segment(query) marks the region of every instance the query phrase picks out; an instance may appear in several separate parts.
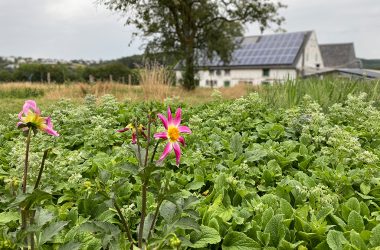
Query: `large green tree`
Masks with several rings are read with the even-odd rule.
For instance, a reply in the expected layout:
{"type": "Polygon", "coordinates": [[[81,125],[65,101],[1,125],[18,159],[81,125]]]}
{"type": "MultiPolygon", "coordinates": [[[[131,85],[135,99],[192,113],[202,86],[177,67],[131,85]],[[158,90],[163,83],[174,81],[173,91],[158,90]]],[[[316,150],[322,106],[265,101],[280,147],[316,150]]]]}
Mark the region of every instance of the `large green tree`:
{"type": "Polygon", "coordinates": [[[280,24],[283,19],[278,14],[278,9],[284,6],[280,3],[267,0],[97,0],[102,4],[106,5],[109,9],[122,12],[126,18],[126,25],[132,24],[136,26],[142,36],[147,38],[147,44],[146,51],[151,52],[162,52],[174,54],[183,62],[184,71],[183,75],[184,87],[188,89],[193,89],[196,85],[194,77],[196,72],[196,64],[200,58],[206,58],[210,59],[216,56],[220,57],[225,63],[230,60],[232,51],[239,45],[239,40],[235,37],[243,36],[244,25],[250,23],[258,23],[262,30],[269,27],[271,23],[280,24]]]}

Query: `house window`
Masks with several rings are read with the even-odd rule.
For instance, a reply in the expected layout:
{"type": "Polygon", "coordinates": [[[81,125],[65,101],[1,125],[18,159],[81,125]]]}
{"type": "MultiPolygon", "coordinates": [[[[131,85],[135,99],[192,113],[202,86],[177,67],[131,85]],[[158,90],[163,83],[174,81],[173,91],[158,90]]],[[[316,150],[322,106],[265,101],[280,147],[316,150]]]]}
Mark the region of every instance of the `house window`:
{"type": "Polygon", "coordinates": [[[228,76],[230,75],[230,70],[229,69],[225,69],[225,74],[223,75],[228,76]]]}
{"type": "Polygon", "coordinates": [[[214,75],[214,70],[209,70],[209,75],[212,76],[214,75]]]}
{"type": "Polygon", "coordinates": [[[263,76],[265,77],[269,77],[270,73],[270,69],[263,69],[263,76]]]}
{"type": "Polygon", "coordinates": [[[217,86],[218,83],[217,80],[213,80],[209,81],[211,82],[211,87],[217,86]]]}
{"type": "Polygon", "coordinates": [[[230,81],[226,80],[228,81],[224,81],[224,87],[230,87],[230,81]]]}
{"type": "Polygon", "coordinates": [[[216,75],[219,76],[221,75],[221,70],[217,69],[219,70],[216,70],[216,75]]]}

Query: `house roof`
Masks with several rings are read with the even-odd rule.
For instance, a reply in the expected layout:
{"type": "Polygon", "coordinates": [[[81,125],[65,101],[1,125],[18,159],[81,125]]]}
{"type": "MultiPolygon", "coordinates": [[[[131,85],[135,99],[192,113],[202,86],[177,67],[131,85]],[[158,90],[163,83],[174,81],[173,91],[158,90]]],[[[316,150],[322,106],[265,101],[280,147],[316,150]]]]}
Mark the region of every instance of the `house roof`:
{"type": "Polygon", "coordinates": [[[356,58],[355,51],[353,43],[339,43],[335,44],[323,44],[319,46],[324,64],[325,67],[342,68],[360,68],[361,64],[360,60],[356,58]]]}
{"type": "Polygon", "coordinates": [[[343,75],[349,75],[372,79],[380,79],[380,71],[366,69],[354,68],[328,68],[330,69],[319,70],[321,71],[311,73],[304,75],[307,77],[332,73],[339,73],[343,75]]]}
{"type": "Polygon", "coordinates": [[[204,59],[199,60],[198,66],[203,67],[245,67],[243,68],[252,67],[273,67],[273,66],[289,68],[290,67],[294,67],[301,51],[310,35],[312,31],[307,31],[303,32],[297,32],[266,35],[244,37],[241,42],[240,47],[233,52],[231,61],[226,65],[220,58],[216,57],[212,60],[204,59]]]}

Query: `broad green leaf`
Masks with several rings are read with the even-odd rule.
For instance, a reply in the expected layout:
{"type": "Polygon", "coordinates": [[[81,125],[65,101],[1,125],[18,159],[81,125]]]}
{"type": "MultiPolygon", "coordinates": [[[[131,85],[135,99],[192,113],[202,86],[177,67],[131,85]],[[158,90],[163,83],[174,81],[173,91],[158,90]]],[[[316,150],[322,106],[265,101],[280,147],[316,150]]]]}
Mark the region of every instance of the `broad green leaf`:
{"type": "Polygon", "coordinates": [[[204,186],[206,184],[202,181],[194,181],[192,182],[187,185],[186,184],[186,189],[191,190],[197,190],[204,186]]]}
{"type": "Polygon", "coordinates": [[[241,232],[229,232],[224,238],[223,242],[222,247],[223,250],[243,250],[260,249],[260,244],[258,244],[258,243],[241,232]]]}
{"type": "Polygon", "coordinates": [[[274,212],[272,208],[273,207],[269,207],[269,208],[265,210],[262,216],[262,220],[261,224],[263,229],[265,228],[267,224],[273,216],[274,214],[274,212]]]}
{"type": "Polygon", "coordinates": [[[347,243],[347,241],[342,232],[333,230],[330,230],[327,235],[327,242],[329,246],[332,250],[339,250],[343,249],[343,245],[347,243]]]}
{"type": "Polygon", "coordinates": [[[361,183],[360,186],[360,191],[365,195],[367,195],[371,190],[371,185],[365,183],[361,183]]]}
{"type": "Polygon", "coordinates": [[[39,245],[42,245],[47,242],[52,240],[54,237],[56,235],[69,223],[64,221],[59,221],[48,226],[42,231],[40,236],[39,245]]]}
{"type": "Polygon", "coordinates": [[[304,243],[303,241],[299,241],[295,243],[293,243],[289,242],[284,239],[282,239],[279,244],[278,249],[288,250],[289,249],[299,249],[299,250],[303,248],[301,247],[299,246],[304,243]]]}
{"type": "Polygon", "coordinates": [[[238,157],[242,154],[243,150],[242,142],[241,141],[241,135],[239,133],[235,133],[235,135],[231,137],[230,145],[231,151],[235,153],[238,157]]]}
{"type": "Polygon", "coordinates": [[[349,230],[353,229],[357,232],[360,233],[365,228],[364,224],[363,219],[359,213],[354,210],[349,214],[348,221],[348,225],[347,223],[348,229],[349,230]]]}
{"type": "Polygon", "coordinates": [[[267,224],[265,228],[264,233],[269,233],[270,235],[270,245],[276,247],[277,247],[280,241],[285,235],[285,228],[282,221],[283,221],[283,215],[281,214],[277,214],[273,216],[267,224]]]}
{"type": "Polygon", "coordinates": [[[160,210],[160,215],[164,218],[166,222],[171,222],[176,212],[177,208],[176,204],[173,203],[169,201],[165,200],[161,205],[160,210]]]}
{"type": "Polygon", "coordinates": [[[182,217],[184,218],[180,218],[175,224],[178,228],[185,229],[190,229],[199,230],[200,228],[200,227],[196,220],[192,218],[188,217],[182,217]]]}
{"type": "Polygon", "coordinates": [[[280,213],[285,215],[283,216],[287,219],[290,219],[292,217],[293,213],[293,209],[289,202],[284,199],[281,199],[280,202],[280,206],[279,210],[276,210],[280,213]]]}
{"type": "Polygon", "coordinates": [[[20,213],[16,212],[4,212],[0,213],[0,225],[3,225],[12,221],[14,221],[19,220],[20,216],[20,213]]]}
{"type": "Polygon", "coordinates": [[[353,230],[351,230],[350,235],[350,240],[351,244],[357,247],[358,249],[363,250],[367,249],[367,247],[365,243],[361,237],[359,233],[358,233],[353,230]]]}
{"type": "Polygon", "coordinates": [[[59,250],[76,250],[80,249],[81,245],[80,243],[75,242],[71,242],[66,244],[65,244],[60,247],[59,250]]]}
{"type": "Polygon", "coordinates": [[[206,247],[210,244],[216,244],[220,242],[221,238],[218,232],[218,231],[213,228],[207,226],[201,225],[200,227],[200,231],[196,231],[192,232],[190,236],[191,240],[193,243],[192,247],[195,248],[202,248],[206,247]]]}
{"type": "Polygon", "coordinates": [[[357,198],[354,197],[350,198],[350,199],[346,201],[345,205],[352,210],[354,210],[359,213],[360,213],[360,204],[357,198]]]}
{"type": "Polygon", "coordinates": [[[372,234],[372,235],[370,239],[370,244],[371,242],[372,247],[376,247],[380,246],[380,224],[377,225],[377,226],[373,228],[371,232],[372,234]]]}
{"type": "Polygon", "coordinates": [[[36,212],[35,218],[35,222],[38,226],[42,226],[51,221],[55,218],[54,217],[53,213],[50,212],[44,209],[38,209],[36,212]]]}

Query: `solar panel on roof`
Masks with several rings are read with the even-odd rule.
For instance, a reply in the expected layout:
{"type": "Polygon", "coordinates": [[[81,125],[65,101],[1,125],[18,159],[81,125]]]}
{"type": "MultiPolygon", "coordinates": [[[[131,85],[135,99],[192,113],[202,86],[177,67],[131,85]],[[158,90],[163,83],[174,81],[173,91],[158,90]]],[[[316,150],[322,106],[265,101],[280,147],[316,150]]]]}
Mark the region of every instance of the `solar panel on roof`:
{"type": "MultiPolygon", "coordinates": [[[[232,54],[232,59],[229,65],[237,66],[240,65],[250,65],[254,66],[258,65],[279,64],[291,64],[293,63],[300,48],[304,40],[305,32],[299,32],[297,33],[279,34],[262,36],[257,39],[244,40],[248,42],[243,45],[232,54]]],[[[209,66],[215,66],[225,64],[218,58],[217,58],[211,62],[208,60],[200,65],[209,66]]]]}

